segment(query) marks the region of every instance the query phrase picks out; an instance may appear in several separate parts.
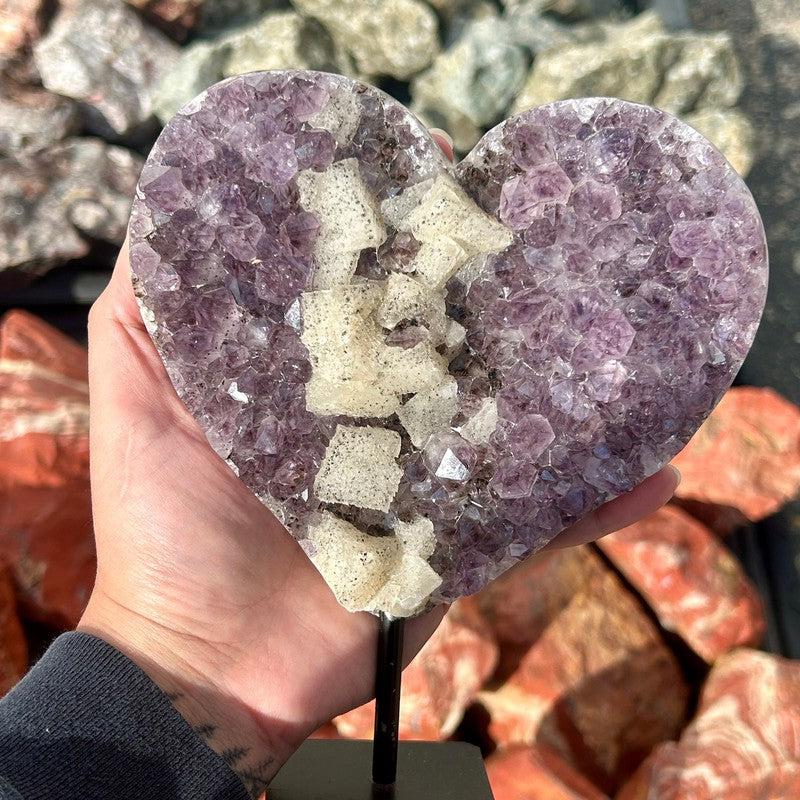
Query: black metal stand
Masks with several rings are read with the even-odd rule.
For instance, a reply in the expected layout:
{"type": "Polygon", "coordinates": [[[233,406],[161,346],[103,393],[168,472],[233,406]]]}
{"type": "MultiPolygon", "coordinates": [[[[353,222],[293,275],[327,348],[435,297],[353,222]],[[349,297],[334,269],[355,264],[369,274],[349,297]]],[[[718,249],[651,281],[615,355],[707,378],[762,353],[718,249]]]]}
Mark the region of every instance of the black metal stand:
{"type": "Polygon", "coordinates": [[[376,703],[373,748],[372,777],[376,787],[390,787],[395,783],[397,774],[398,737],[401,690],[402,660],[404,633],[404,620],[392,618],[381,612],[379,619],[379,627],[375,683],[376,703]]]}
{"type": "Polygon", "coordinates": [[[380,614],[376,669],[376,703],[374,741],[346,741],[308,740],[289,760],[270,785],[268,793],[270,800],[493,800],[480,752],[477,747],[462,742],[404,742],[400,747],[398,741],[404,621],[380,614]],[[368,780],[371,757],[372,781],[368,780]]]}

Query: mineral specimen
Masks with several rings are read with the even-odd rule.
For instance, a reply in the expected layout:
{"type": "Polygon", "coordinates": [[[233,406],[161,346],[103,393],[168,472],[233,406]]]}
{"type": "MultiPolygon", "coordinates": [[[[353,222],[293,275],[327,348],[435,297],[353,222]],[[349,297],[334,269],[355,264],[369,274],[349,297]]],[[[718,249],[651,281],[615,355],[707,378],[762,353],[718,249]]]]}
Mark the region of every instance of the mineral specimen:
{"type": "Polygon", "coordinates": [[[695,131],[661,111],[612,99],[562,102],[528,112],[495,128],[454,171],[415,117],[378,90],[342,77],[311,72],[262,72],[224,81],[183,107],[162,133],[141,175],[131,223],[131,264],[143,316],[179,395],[204,428],[214,449],[299,540],[346,607],[404,615],[476,590],[601,504],[652,474],[682,447],[727,387],[752,342],[767,286],[763,228],[751,197],[729,164],[695,131]]]}
{"type": "Polygon", "coordinates": [[[0,450],[0,551],[11,571],[21,609],[27,618],[57,629],[72,629],[78,624],[91,592],[95,576],[95,554],[89,481],[89,399],[87,350],[40,319],[21,310],[11,310],[0,319],[0,450]]]}
{"type": "Polygon", "coordinates": [[[800,744],[797,733],[800,722],[800,662],[746,648],[738,648],[717,661],[702,690],[695,719],[684,729],[678,742],[665,742],[655,749],[632,778],[616,796],[618,800],[748,800],[755,798],[774,800],[792,800],[800,795],[800,744]]]}
{"type": "Polygon", "coordinates": [[[800,409],[770,388],[733,387],[725,396],[709,418],[675,461],[683,477],[677,495],[681,500],[711,508],[734,509],[740,516],[740,525],[747,520],[759,521],[777,512],[800,493],[800,409]]]}
{"type": "Polygon", "coordinates": [[[610,796],[655,746],[676,736],[684,722],[688,692],[678,662],[635,597],[590,547],[568,549],[557,569],[574,591],[562,607],[552,606],[543,613],[553,614],[523,657],[514,673],[498,687],[487,688],[476,698],[489,718],[488,735],[500,750],[519,744],[548,746],[610,796]]]}
{"type": "Polygon", "coordinates": [[[760,644],[766,623],[757,590],[749,581],[735,558],[703,524],[674,506],[669,505],[642,520],[599,540],[598,546],[630,583],[647,601],[664,629],[677,633],[699,656],[711,663],[721,655],[737,646],[760,644]]]}

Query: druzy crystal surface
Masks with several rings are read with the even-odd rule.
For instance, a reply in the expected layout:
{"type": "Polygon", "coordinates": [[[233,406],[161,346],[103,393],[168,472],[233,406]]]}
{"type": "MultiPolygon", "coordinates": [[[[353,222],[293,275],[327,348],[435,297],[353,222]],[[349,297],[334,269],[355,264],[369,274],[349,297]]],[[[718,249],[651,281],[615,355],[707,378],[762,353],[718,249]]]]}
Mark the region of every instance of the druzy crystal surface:
{"type": "Polygon", "coordinates": [[[766,293],[767,261],[763,228],[750,193],[722,156],[693,129],[656,109],[611,99],[566,101],[530,110],[492,129],[460,165],[452,169],[415,117],[378,90],[344,78],[313,72],[252,73],[217,85],[183,108],[163,131],[142,173],[131,223],[131,263],[142,314],[180,397],[201,425],[214,449],[299,540],[345,607],[409,616],[426,605],[474,592],[595,508],[651,475],[683,446],[729,385],[754,337],[766,293]]]}

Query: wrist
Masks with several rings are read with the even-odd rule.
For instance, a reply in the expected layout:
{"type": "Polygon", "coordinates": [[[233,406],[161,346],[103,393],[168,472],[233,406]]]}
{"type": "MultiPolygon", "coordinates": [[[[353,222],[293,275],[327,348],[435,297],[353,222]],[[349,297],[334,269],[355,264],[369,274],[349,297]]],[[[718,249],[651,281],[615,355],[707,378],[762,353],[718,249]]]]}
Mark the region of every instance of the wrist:
{"type": "Polygon", "coordinates": [[[282,764],[303,740],[306,733],[276,719],[271,719],[239,701],[227,688],[226,673],[236,665],[229,663],[229,657],[201,639],[148,618],[116,602],[96,589],[76,629],[105,640],[133,661],[165,694],[175,708],[187,722],[239,777],[252,797],[259,797],[282,764]]]}

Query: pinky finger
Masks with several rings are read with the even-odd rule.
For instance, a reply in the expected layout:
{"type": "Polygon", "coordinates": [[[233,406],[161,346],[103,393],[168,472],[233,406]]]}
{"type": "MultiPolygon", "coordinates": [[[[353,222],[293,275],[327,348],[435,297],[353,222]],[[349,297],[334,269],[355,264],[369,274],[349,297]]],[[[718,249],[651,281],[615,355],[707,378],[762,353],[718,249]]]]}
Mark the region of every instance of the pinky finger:
{"type": "Polygon", "coordinates": [[[634,523],[659,509],[671,499],[680,481],[680,474],[674,466],[668,464],[632,490],[608,502],[557,536],[543,549],[556,549],[588,543],[634,523]]]}

